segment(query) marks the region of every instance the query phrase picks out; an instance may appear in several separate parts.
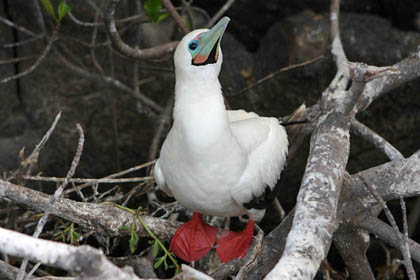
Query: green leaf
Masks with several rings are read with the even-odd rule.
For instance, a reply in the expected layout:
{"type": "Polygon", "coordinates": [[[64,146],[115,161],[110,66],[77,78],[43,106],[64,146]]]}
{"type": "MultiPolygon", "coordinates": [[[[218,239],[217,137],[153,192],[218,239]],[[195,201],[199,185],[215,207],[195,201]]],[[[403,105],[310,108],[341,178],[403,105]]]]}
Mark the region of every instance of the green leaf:
{"type": "Polygon", "coordinates": [[[58,21],[62,22],[61,21],[65,16],[65,15],[71,11],[71,6],[65,2],[63,1],[61,1],[58,7],[58,21]]]}
{"type": "Polygon", "coordinates": [[[44,7],[47,13],[56,21],[57,21],[57,17],[56,17],[54,9],[50,0],[41,0],[44,7]]]}
{"type": "Polygon", "coordinates": [[[183,17],[181,18],[185,25],[190,29],[191,29],[191,27],[187,19],[188,18],[183,17]]]}
{"type": "Polygon", "coordinates": [[[131,253],[134,253],[137,248],[138,243],[139,239],[137,234],[135,234],[131,236],[129,243],[129,248],[131,253]]]}
{"type": "Polygon", "coordinates": [[[160,247],[159,246],[159,245],[157,241],[155,241],[153,246],[152,255],[155,259],[156,258],[159,252],[160,247]]]}
{"type": "Polygon", "coordinates": [[[119,229],[123,231],[127,230],[128,232],[129,228],[129,227],[125,225],[122,225],[122,227],[121,225],[119,229]]]}
{"type": "Polygon", "coordinates": [[[162,21],[168,17],[169,15],[169,13],[168,12],[164,12],[160,14],[157,18],[155,22],[157,23],[162,21]]]}
{"type": "Polygon", "coordinates": [[[135,228],[134,224],[132,224],[131,229],[131,237],[129,243],[130,252],[133,253],[134,253],[137,248],[138,243],[139,241],[139,237],[136,231],[135,232],[135,228]]]}
{"type": "Polygon", "coordinates": [[[159,258],[154,265],[154,268],[157,269],[164,261],[165,260],[163,256],[162,258],[159,258]]]}
{"type": "Polygon", "coordinates": [[[152,22],[156,22],[160,14],[160,12],[162,5],[161,0],[146,0],[144,4],[144,9],[146,13],[146,14],[152,22]]]}
{"type": "Polygon", "coordinates": [[[72,235],[72,238],[71,243],[73,243],[78,240],[81,236],[81,234],[78,234],[80,233],[74,231],[72,235]]]}

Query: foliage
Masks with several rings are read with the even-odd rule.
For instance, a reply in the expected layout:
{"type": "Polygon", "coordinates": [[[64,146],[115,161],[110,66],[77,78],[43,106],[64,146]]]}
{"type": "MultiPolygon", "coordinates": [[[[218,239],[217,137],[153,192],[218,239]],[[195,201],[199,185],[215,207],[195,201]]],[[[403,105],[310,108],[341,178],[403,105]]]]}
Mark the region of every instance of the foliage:
{"type": "Polygon", "coordinates": [[[165,246],[159,239],[150,229],[139,214],[140,214],[141,206],[136,210],[125,207],[124,206],[116,205],[119,208],[127,211],[133,214],[133,223],[129,226],[123,226],[119,229],[124,230],[130,230],[130,236],[129,247],[132,254],[137,248],[139,238],[136,232],[135,227],[136,223],[136,219],[138,219],[153,240],[148,243],[152,245],[152,254],[156,261],[155,262],[154,267],[155,269],[159,267],[163,264],[165,270],[172,268],[176,270],[175,274],[178,274],[180,272],[180,268],[178,264],[174,254],[168,250],[165,246]],[[172,263],[170,266],[167,261],[168,257],[172,263]],[[162,250],[163,255],[159,257],[158,256],[162,250]]]}
{"type": "Polygon", "coordinates": [[[71,6],[64,1],[61,1],[58,6],[57,11],[58,17],[56,14],[53,6],[51,2],[51,0],[41,0],[42,3],[48,15],[56,21],[56,23],[60,23],[65,16],[71,11],[71,6]]]}
{"type": "Polygon", "coordinates": [[[61,239],[63,243],[69,242],[67,243],[71,244],[74,244],[81,236],[81,234],[76,231],[74,227],[74,222],[72,222],[68,227],[68,223],[64,223],[61,219],[58,219],[59,223],[62,225],[59,227],[63,229],[58,231],[53,234],[53,236],[54,240],[58,240],[61,239]]]}
{"type": "Polygon", "coordinates": [[[162,4],[161,0],[146,0],[144,4],[144,9],[151,22],[157,23],[161,21],[162,21],[168,17],[168,12],[163,12],[161,13],[162,4]]]}

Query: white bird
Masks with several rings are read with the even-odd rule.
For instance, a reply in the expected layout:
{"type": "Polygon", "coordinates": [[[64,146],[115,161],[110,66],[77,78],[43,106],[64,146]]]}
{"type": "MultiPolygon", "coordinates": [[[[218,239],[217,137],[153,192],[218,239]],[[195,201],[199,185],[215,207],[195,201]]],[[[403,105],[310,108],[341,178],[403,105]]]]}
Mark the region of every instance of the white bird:
{"type": "Polygon", "coordinates": [[[218,255],[222,262],[244,256],[251,243],[254,227],[254,221],[259,222],[264,215],[265,211],[259,202],[274,188],[286,161],[288,148],[287,134],[276,118],[261,117],[252,112],[226,110],[218,77],[223,59],[220,42],[229,21],[229,17],[223,17],[211,30],[203,29],[195,30],[185,35],[177,47],[174,56],[176,81],[175,90],[175,102],[173,114],[173,124],[161,149],[160,156],[154,168],[154,174],[158,187],[169,195],[173,196],[186,208],[194,212],[192,220],[184,224],[173,237],[170,248],[176,255],[189,262],[194,261],[204,256],[213,246],[216,240],[217,228],[207,225],[202,219],[202,214],[225,217],[240,216],[247,213],[251,219],[242,233],[228,232],[222,233],[216,249],[218,255]]]}

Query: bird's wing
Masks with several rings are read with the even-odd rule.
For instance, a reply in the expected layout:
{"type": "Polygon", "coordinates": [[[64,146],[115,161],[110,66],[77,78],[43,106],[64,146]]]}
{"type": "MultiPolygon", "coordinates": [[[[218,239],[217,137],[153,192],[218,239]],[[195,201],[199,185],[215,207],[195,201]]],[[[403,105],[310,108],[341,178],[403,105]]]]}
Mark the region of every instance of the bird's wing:
{"type": "Polygon", "coordinates": [[[228,120],[230,123],[238,121],[248,119],[257,118],[259,117],[256,113],[252,112],[247,112],[243,110],[227,110],[228,120]]]}
{"type": "MultiPolygon", "coordinates": [[[[274,188],[286,161],[288,148],[288,144],[287,135],[284,127],[279,124],[277,119],[273,118],[260,117],[254,113],[248,113],[248,116],[256,115],[256,117],[252,117],[245,119],[238,118],[239,120],[230,123],[231,130],[239,145],[248,156],[248,163],[238,183],[232,189],[232,195],[235,200],[248,208],[260,209],[252,201],[262,199],[274,188]]],[[[241,116],[246,116],[243,112],[241,116]]]]}
{"type": "Polygon", "coordinates": [[[166,193],[167,195],[172,196],[173,196],[166,183],[166,181],[159,164],[159,159],[158,159],[154,167],[154,177],[158,188],[166,193]]]}

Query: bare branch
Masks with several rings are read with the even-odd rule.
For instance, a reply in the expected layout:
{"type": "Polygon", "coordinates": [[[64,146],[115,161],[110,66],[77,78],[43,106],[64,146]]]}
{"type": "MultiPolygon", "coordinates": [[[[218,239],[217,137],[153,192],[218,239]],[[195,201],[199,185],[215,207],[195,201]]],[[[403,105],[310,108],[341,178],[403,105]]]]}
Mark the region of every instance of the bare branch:
{"type": "MultiPolygon", "coordinates": [[[[52,207],[51,214],[78,224],[87,231],[93,230],[97,232],[111,236],[119,236],[122,234],[128,234],[128,232],[121,231],[121,227],[133,224],[133,215],[112,205],[104,204],[77,202],[69,199],[59,198],[52,207]]],[[[41,192],[0,180],[0,199],[8,199],[14,204],[23,206],[38,212],[44,212],[49,205],[50,195],[41,192]]],[[[162,240],[169,240],[181,224],[179,222],[144,216],[143,219],[149,228],[162,240]]],[[[140,222],[136,221],[136,228],[139,235],[144,236],[149,236],[140,222]]]]}
{"type": "Polygon", "coordinates": [[[38,158],[40,150],[42,149],[54,130],[58,122],[61,117],[61,110],[56,116],[52,124],[45,134],[41,140],[35,147],[31,154],[25,159],[21,161],[20,166],[16,171],[12,172],[12,174],[6,179],[8,180],[12,180],[10,179],[17,177],[15,176],[21,177],[21,171],[22,173],[24,168],[28,167],[26,174],[27,175],[29,175],[37,162],[38,162],[38,158]]]}
{"type": "Polygon", "coordinates": [[[419,155],[415,154],[408,158],[401,160],[396,160],[362,171],[351,176],[351,180],[348,187],[351,188],[351,195],[355,201],[356,200],[363,204],[363,208],[368,209],[375,205],[378,203],[374,196],[363,186],[364,180],[367,184],[376,185],[376,190],[385,201],[396,199],[416,196],[420,196],[420,188],[418,187],[420,184],[420,160],[419,155]]]}
{"type": "Polygon", "coordinates": [[[120,269],[105,258],[104,253],[100,250],[87,246],[74,247],[66,244],[33,238],[23,234],[5,229],[0,228],[0,250],[4,253],[23,258],[28,258],[34,261],[66,270],[71,272],[82,279],[138,279],[132,270],[120,269]]]}
{"type": "Polygon", "coordinates": [[[120,1],[121,0],[109,0],[107,7],[105,9],[104,14],[105,28],[114,46],[118,51],[127,56],[137,59],[146,59],[160,57],[173,51],[179,42],[172,42],[160,45],[152,48],[144,49],[135,49],[124,43],[118,33],[115,23],[114,15],[115,13],[115,8],[120,1]]]}
{"type": "Polygon", "coordinates": [[[262,245],[264,233],[263,230],[258,227],[258,233],[256,237],[255,238],[253,247],[251,247],[242,263],[240,265],[241,267],[234,279],[237,280],[242,280],[247,279],[247,275],[250,270],[257,265],[258,258],[261,254],[262,245]]]}
{"type": "Polygon", "coordinates": [[[29,39],[17,42],[5,44],[2,46],[5,48],[11,48],[20,46],[34,42],[45,37],[45,34],[40,34],[32,38],[29,38],[29,39]]]}
{"type": "Polygon", "coordinates": [[[351,125],[351,132],[361,137],[369,142],[385,154],[387,155],[390,160],[394,160],[403,159],[404,157],[398,150],[387,141],[368,127],[362,123],[355,119],[353,119],[351,125]]]}
{"type": "MultiPolygon", "coordinates": [[[[61,243],[46,240],[38,239],[16,232],[6,229],[0,228],[0,251],[6,254],[18,257],[25,258],[51,266],[63,269],[76,275],[76,279],[87,280],[94,280],[99,279],[110,280],[114,279],[127,280],[142,280],[137,277],[132,268],[128,267],[119,268],[107,259],[102,251],[85,245],[77,247],[61,243]]],[[[203,273],[183,264],[181,273],[175,276],[173,279],[182,280],[192,279],[201,280],[214,280],[212,278],[203,273]]]]}
{"type": "Polygon", "coordinates": [[[411,261],[411,258],[409,246],[408,231],[407,214],[406,205],[404,199],[405,198],[400,197],[400,203],[402,211],[403,224],[403,228],[404,238],[402,243],[403,243],[404,252],[406,259],[403,261],[408,262],[405,265],[407,272],[408,275],[410,280],[416,279],[416,275],[414,271],[413,265],[411,261]]]}
{"type": "Polygon", "coordinates": [[[277,76],[281,73],[290,70],[304,66],[311,64],[323,59],[325,57],[322,55],[304,62],[287,66],[280,69],[272,73],[271,73],[252,84],[241,90],[237,92],[231,93],[228,94],[229,97],[240,95],[271,79],[272,79],[277,76]]]}
{"type": "Polygon", "coordinates": [[[375,198],[379,203],[384,211],[388,220],[391,224],[394,232],[394,234],[399,240],[398,247],[400,250],[403,256],[404,260],[404,264],[406,268],[409,273],[408,274],[410,277],[410,280],[416,279],[415,275],[414,274],[414,278],[411,278],[413,275],[409,272],[414,271],[410,257],[410,254],[408,249],[405,245],[404,238],[401,234],[394,218],[392,214],[388,208],[385,202],[376,190],[376,186],[368,184],[362,178],[362,180],[364,184],[375,197],[375,198]]]}
{"type": "Polygon", "coordinates": [[[2,260],[0,260],[0,278],[2,279],[15,280],[18,272],[18,268],[15,267],[2,260]]]}
{"type": "Polygon", "coordinates": [[[206,26],[206,28],[210,28],[217,23],[217,22],[226,12],[230,7],[234,4],[235,0],[227,0],[226,2],[219,10],[209,21],[206,26]]]}
{"type": "Polygon", "coordinates": [[[5,18],[0,16],[0,22],[1,22],[20,31],[30,36],[35,37],[36,35],[35,33],[31,31],[24,27],[20,26],[5,18]]]}
{"type": "Polygon", "coordinates": [[[18,57],[5,60],[0,60],[0,65],[14,63],[18,63],[36,58],[35,56],[26,56],[24,57],[18,57]]]}
{"type": "Polygon", "coordinates": [[[373,101],[382,96],[391,90],[403,84],[420,76],[420,52],[418,52],[391,66],[398,70],[400,74],[386,76],[375,80],[368,83],[365,88],[362,97],[358,103],[358,110],[365,110],[373,101]]]}
{"type": "Polygon", "coordinates": [[[13,76],[7,77],[3,79],[0,80],[0,84],[8,82],[15,79],[18,79],[33,72],[41,63],[50,51],[53,44],[56,41],[59,29],[61,24],[57,24],[49,40],[47,45],[40,56],[38,58],[33,65],[32,65],[27,69],[13,76]]]}
{"type": "MultiPolygon", "coordinates": [[[[95,179],[100,181],[102,180],[106,181],[107,180],[122,176],[129,173],[142,169],[154,164],[157,161],[155,160],[133,167],[129,168],[129,169],[118,172],[99,179],[95,179]]],[[[77,186],[73,188],[69,189],[64,192],[64,194],[67,194],[73,192],[77,190],[82,190],[87,187],[97,183],[97,181],[95,181],[93,182],[85,183],[85,184],[77,186]]]]}
{"type": "MultiPolygon", "coordinates": [[[[395,248],[399,248],[400,244],[400,239],[405,237],[399,232],[399,236],[396,236],[393,228],[379,219],[375,217],[368,215],[359,215],[352,223],[357,227],[366,230],[392,246],[395,248]]],[[[420,245],[411,239],[408,240],[409,244],[410,254],[413,259],[420,263],[420,245]]]]}
{"type": "Polygon", "coordinates": [[[374,280],[375,278],[371,267],[366,256],[366,252],[370,244],[369,239],[370,241],[369,235],[366,231],[359,229],[355,229],[347,227],[343,227],[338,230],[334,235],[334,243],[345,263],[346,267],[349,272],[351,279],[366,280],[374,280]]]}
{"type": "MultiPolygon", "coordinates": [[[[66,58],[56,49],[55,50],[56,53],[63,62],[63,63],[77,74],[85,78],[88,78],[97,81],[104,82],[113,86],[123,91],[131,94],[145,104],[157,111],[160,112],[163,110],[161,106],[147,96],[140,94],[141,95],[135,94],[134,90],[120,81],[110,76],[104,76],[92,73],[76,65],[71,62],[66,58]]],[[[150,80],[145,80],[142,82],[149,82],[150,80]]]]}
{"type": "Polygon", "coordinates": [[[338,198],[340,194],[342,182],[349,151],[349,133],[350,119],[338,113],[330,113],[320,124],[312,136],[310,153],[297,200],[295,215],[292,228],[288,235],[284,252],[279,262],[265,279],[312,279],[315,275],[322,260],[327,254],[333,234],[336,228],[336,217],[338,198]]]}
{"type": "Polygon", "coordinates": [[[189,31],[190,31],[188,27],[185,23],[182,18],[176,10],[174,6],[172,4],[170,0],[162,0],[162,2],[166,8],[173,19],[183,32],[185,34],[189,33],[189,31]]]}
{"type": "MultiPolygon", "coordinates": [[[[79,178],[73,178],[69,179],[69,182],[76,183],[89,183],[90,185],[95,184],[109,184],[126,183],[139,182],[150,181],[154,180],[154,176],[145,176],[147,177],[142,177],[122,178],[118,179],[104,178],[99,179],[79,178]]],[[[23,179],[28,180],[38,181],[53,182],[62,182],[66,180],[66,178],[53,177],[33,176],[23,176],[23,179]]]]}
{"type": "Polygon", "coordinates": [[[332,42],[332,49],[331,51],[334,56],[336,62],[337,70],[337,75],[343,75],[347,78],[349,78],[349,70],[347,65],[347,61],[348,61],[343,48],[340,36],[339,23],[340,4],[340,0],[332,0],[330,8],[331,36],[332,42]]]}
{"type": "Polygon", "coordinates": [[[352,111],[360,98],[361,94],[362,94],[367,83],[375,79],[376,79],[390,75],[400,74],[396,68],[392,67],[378,67],[369,65],[362,63],[347,62],[348,68],[350,71],[350,76],[353,82],[347,96],[341,104],[342,110],[346,113],[352,111]]]}
{"type": "MultiPolygon", "coordinates": [[[[53,205],[55,204],[57,200],[61,195],[65,187],[68,185],[69,181],[73,176],[79,163],[83,151],[84,139],[84,134],[80,124],[76,125],[79,135],[79,139],[76,151],[70,168],[64,180],[54,193],[54,195],[50,197],[46,210],[45,209],[44,214],[39,221],[35,230],[32,237],[38,238],[42,231],[52,210],[53,205]]],[[[22,262],[17,278],[19,280],[23,279],[26,268],[28,261],[27,257],[22,262]]],[[[31,273],[28,274],[31,275],[31,273]]]]}

